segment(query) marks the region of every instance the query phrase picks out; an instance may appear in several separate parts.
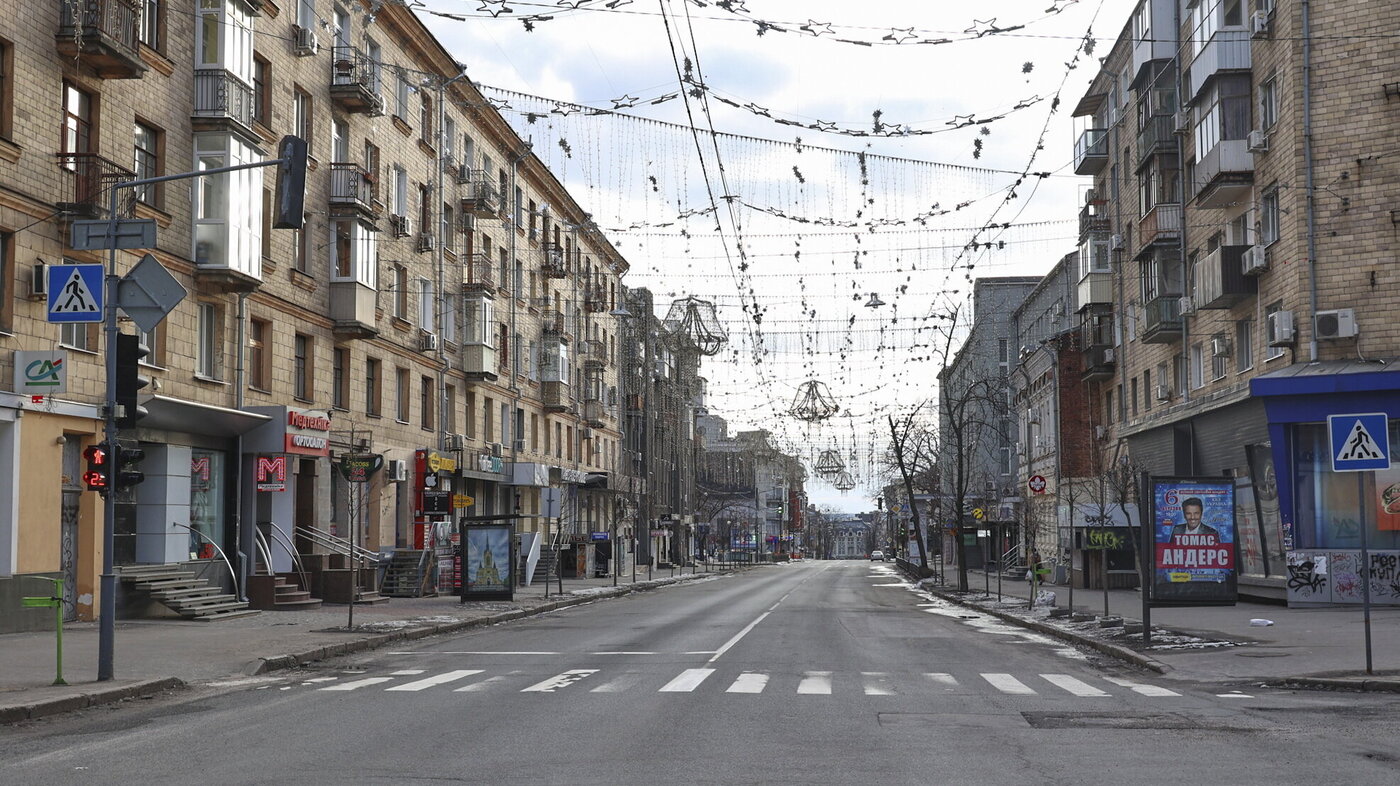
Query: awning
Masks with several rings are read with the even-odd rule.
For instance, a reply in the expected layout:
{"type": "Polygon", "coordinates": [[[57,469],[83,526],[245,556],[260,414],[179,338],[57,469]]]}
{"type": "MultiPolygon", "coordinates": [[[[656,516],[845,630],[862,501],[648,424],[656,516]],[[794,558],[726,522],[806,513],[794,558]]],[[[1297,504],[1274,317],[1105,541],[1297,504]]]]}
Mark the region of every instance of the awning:
{"type": "Polygon", "coordinates": [[[149,414],[139,421],[139,428],[196,434],[220,437],[231,437],[244,434],[272,420],[269,416],[158,395],[154,395],[142,402],[149,414]]]}

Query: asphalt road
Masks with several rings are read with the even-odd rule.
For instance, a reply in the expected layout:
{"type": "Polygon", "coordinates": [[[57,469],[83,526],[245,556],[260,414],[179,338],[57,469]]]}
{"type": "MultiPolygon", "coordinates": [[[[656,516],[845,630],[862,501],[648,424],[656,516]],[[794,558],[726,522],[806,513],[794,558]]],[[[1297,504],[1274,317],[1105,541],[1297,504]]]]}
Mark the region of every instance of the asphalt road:
{"type": "Polygon", "coordinates": [[[580,606],[534,618],[327,664],[324,668],[268,677],[223,680],[172,698],[83,713],[0,732],[0,783],[438,783],[505,784],[976,783],[980,784],[1299,783],[1393,784],[1400,781],[1400,754],[1393,745],[1397,698],[1196,685],[1095,660],[1064,645],[919,595],[884,564],[806,561],[580,606]]]}

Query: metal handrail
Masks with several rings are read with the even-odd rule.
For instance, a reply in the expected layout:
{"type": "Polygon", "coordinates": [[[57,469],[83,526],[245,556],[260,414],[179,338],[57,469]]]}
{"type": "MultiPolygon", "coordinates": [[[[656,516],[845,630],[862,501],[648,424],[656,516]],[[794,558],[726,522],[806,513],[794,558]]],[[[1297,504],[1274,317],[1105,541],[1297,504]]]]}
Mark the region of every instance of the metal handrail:
{"type": "Polygon", "coordinates": [[[340,553],[350,550],[356,558],[369,561],[377,564],[381,561],[379,553],[368,550],[358,546],[353,546],[348,539],[342,538],[308,525],[298,525],[296,529],[297,533],[304,535],[322,546],[340,553]]]}
{"type": "Polygon", "coordinates": [[[255,528],[253,533],[255,541],[255,545],[258,549],[262,557],[262,563],[264,566],[266,575],[273,575],[270,550],[266,538],[260,531],[255,528]]]}
{"type": "Polygon", "coordinates": [[[1006,567],[1008,557],[1018,556],[1021,550],[1021,544],[1017,543],[1001,555],[998,564],[999,569],[1006,567]]]}
{"type": "Polygon", "coordinates": [[[301,589],[307,591],[311,589],[308,575],[296,550],[285,532],[278,527],[275,522],[271,522],[270,531],[273,535],[273,539],[277,541],[289,555],[302,581],[301,589]]]}
{"type": "Polygon", "coordinates": [[[206,535],[198,530],[188,525],[177,522],[170,522],[175,526],[184,528],[197,535],[203,540],[211,545],[218,553],[225,563],[230,573],[230,577],[234,587],[236,596],[240,598],[246,597],[246,594],[240,591],[237,573],[233,569],[231,562],[221,547],[206,535]]]}

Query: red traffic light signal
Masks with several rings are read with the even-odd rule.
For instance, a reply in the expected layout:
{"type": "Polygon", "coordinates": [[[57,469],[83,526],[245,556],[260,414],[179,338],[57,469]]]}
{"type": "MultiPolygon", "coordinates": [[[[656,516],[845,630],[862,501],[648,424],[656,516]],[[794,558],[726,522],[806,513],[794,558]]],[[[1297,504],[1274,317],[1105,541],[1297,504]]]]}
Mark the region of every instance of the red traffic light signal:
{"type": "Polygon", "coordinates": [[[110,453],[105,445],[99,444],[87,447],[82,454],[87,463],[87,469],[83,476],[83,481],[87,489],[96,491],[105,494],[109,487],[110,463],[109,459],[110,453]]]}

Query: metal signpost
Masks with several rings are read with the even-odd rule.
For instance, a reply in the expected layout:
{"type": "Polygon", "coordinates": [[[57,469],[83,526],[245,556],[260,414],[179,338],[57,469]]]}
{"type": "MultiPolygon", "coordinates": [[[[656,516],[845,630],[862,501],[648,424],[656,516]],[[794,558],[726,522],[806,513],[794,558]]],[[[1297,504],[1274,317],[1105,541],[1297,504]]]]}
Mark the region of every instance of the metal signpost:
{"type": "MultiPolygon", "coordinates": [[[[1333,472],[1369,472],[1390,470],[1391,466],[1388,438],[1388,416],[1384,413],[1330,415],[1328,419],[1329,440],[1333,472]]],[[[1368,524],[1365,518],[1365,475],[1357,475],[1359,509],[1362,519],[1360,523],[1361,576],[1366,668],[1367,675],[1373,674],[1370,580],[1371,576],[1367,530],[1368,524]]]]}

